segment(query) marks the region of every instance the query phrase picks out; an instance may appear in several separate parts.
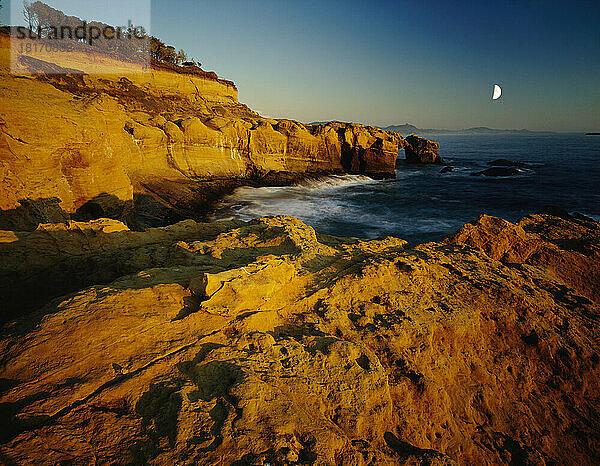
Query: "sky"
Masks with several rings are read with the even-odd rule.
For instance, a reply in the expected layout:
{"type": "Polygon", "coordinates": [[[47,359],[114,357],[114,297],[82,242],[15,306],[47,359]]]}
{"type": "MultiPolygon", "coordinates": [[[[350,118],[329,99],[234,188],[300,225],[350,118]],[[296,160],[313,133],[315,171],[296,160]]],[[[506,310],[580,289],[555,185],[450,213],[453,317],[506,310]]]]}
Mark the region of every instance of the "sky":
{"type": "MultiPolygon", "coordinates": [[[[459,129],[474,126],[489,126],[494,128],[569,131],[600,131],[600,1],[545,1],[523,0],[473,1],[254,0],[151,0],[151,33],[164,41],[184,50],[202,63],[202,67],[236,83],[239,91],[239,100],[264,115],[307,122],[337,120],[379,125],[410,123],[423,128],[459,129]],[[503,94],[499,100],[491,101],[493,84],[502,86],[503,94]]],[[[120,6],[128,2],[105,1],[94,15],[108,23],[121,22],[130,11],[120,6]]],[[[68,14],[83,14],[81,5],[94,3],[75,0],[52,0],[49,5],[61,4],[68,14]]]]}

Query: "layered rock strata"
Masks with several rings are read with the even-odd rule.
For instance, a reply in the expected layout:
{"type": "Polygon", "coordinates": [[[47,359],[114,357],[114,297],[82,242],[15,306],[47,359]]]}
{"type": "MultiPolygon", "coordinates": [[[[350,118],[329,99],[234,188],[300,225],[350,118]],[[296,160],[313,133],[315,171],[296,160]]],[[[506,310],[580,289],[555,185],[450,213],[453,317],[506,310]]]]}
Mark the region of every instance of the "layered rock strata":
{"type": "Polygon", "coordinates": [[[168,212],[176,219],[195,218],[213,195],[242,184],[286,182],[298,177],[337,173],[360,173],[375,177],[394,177],[397,153],[403,142],[400,135],[360,124],[334,123],[323,125],[306,125],[293,121],[264,118],[237,101],[237,88],[231,82],[204,75],[188,74],[158,66],[144,74],[85,75],[76,72],[78,52],[70,54],[72,68],[63,69],[38,57],[21,57],[22,75],[9,74],[9,36],[0,33],[0,171],[3,181],[0,191],[0,228],[18,229],[33,228],[39,223],[62,220],[61,216],[85,220],[103,215],[131,222],[136,213],[141,227],[151,225],[153,216],[158,218],[158,224],[169,223],[168,212]]]}

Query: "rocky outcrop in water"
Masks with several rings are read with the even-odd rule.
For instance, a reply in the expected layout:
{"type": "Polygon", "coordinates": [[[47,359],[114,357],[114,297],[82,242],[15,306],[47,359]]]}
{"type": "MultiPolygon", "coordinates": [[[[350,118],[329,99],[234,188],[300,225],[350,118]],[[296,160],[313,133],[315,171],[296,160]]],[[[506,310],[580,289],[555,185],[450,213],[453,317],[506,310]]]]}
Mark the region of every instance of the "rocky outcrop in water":
{"type": "Polygon", "coordinates": [[[439,143],[413,135],[412,135],[405,138],[404,146],[406,161],[408,163],[433,164],[440,164],[444,162],[438,153],[439,143]]]}
{"type": "Polygon", "coordinates": [[[44,54],[21,61],[22,71],[42,74],[17,76],[8,73],[9,36],[0,33],[1,69],[0,84],[0,172],[4,181],[0,189],[0,229],[33,229],[38,223],[62,221],[65,217],[80,220],[111,216],[140,228],[171,223],[186,218],[203,218],[214,199],[242,184],[270,184],[311,175],[342,173],[360,173],[375,177],[394,177],[397,152],[403,141],[400,135],[364,125],[341,123],[306,125],[293,121],[264,118],[238,102],[236,85],[207,73],[199,74],[155,66],[150,73],[124,75],[104,74],[87,75],[76,73],[77,62],[91,58],[75,50],[68,57],[72,64],[69,71],[48,63],[44,54]]]}
{"type": "Polygon", "coordinates": [[[396,237],[370,241],[321,235],[292,217],[203,224],[190,221],[138,233],[113,220],[41,226],[36,232],[5,231],[1,235],[2,283],[12,279],[15,300],[38,300],[18,312],[30,312],[4,328],[0,342],[0,456],[10,464],[110,463],[117,464],[453,464],[593,464],[600,453],[600,385],[599,224],[585,219],[532,215],[515,224],[485,215],[442,243],[428,243],[412,248],[396,237]]]}

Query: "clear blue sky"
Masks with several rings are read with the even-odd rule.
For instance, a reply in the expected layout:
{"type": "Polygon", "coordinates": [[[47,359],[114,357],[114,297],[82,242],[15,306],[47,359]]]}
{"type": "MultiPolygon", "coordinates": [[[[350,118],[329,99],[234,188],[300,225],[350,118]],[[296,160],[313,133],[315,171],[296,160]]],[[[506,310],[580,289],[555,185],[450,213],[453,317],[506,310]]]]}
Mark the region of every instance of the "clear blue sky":
{"type": "Polygon", "coordinates": [[[240,100],[263,114],[306,121],[337,119],[383,125],[409,122],[421,127],[458,128],[480,125],[502,128],[548,129],[562,131],[600,130],[600,1],[530,1],[526,0],[468,1],[258,0],[152,0],[152,34],[200,59],[205,68],[237,83],[240,100]],[[503,95],[499,101],[490,100],[493,83],[501,84],[503,95]]]}

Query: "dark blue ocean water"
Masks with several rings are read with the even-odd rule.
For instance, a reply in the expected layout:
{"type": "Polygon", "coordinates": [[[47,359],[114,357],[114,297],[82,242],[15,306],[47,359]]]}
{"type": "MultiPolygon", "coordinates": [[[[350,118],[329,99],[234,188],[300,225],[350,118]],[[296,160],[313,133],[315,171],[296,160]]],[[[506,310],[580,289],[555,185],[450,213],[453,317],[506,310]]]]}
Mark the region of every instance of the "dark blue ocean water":
{"type": "MultiPolygon", "coordinates": [[[[352,175],[330,177],[293,186],[272,188],[241,188],[224,200],[215,215],[216,219],[233,217],[245,220],[270,215],[291,215],[316,228],[319,232],[342,236],[369,238],[391,235],[416,243],[441,239],[484,213],[515,221],[548,205],[560,206],[570,212],[577,211],[600,220],[600,136],[586,136],[582,134],[558,134],[554,135],[437,135],[428,137],[440,142],[440,154],[448,164],[457,168],[451,173],[440,174],[441,166],[401,166],[397,171],[397,179],[380,181],[352,175]],[[506,178],[472,177],[470,173],[488,168],[487,162],[500,158],[525,162],[531,165],[516,176],[506,178]]],[[[402,149],[399,158],[405,158],[402,149]]]]}

